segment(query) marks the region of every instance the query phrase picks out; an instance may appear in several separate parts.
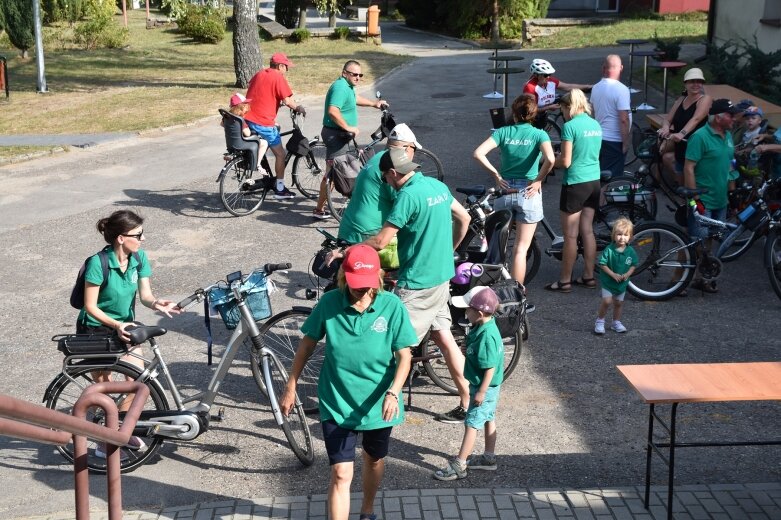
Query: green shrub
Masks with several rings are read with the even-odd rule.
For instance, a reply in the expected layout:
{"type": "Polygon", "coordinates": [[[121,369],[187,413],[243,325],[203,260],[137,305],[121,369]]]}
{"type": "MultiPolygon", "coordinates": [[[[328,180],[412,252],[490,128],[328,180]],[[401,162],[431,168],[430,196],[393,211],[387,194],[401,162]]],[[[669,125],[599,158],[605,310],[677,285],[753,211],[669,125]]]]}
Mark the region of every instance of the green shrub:
{"type": "Polygon", "coordinates": [[[0,4],[0,8],[3,12],[3,17],[6,31],[12,45],[21,51],[23,56],[27,57],[27,51],[34,46],[34,37],[33,12],[30,2],[26,0],[3,0],[0,4]]]}
{"type": "Polygon", "coordinates": [[[311,38],[311,32],[306,29],[294,29],[288,39],[292,43],[300,43],[305,41],[311,38]]]}
{"type": "Polygon", "coordinates": [[[350,35],[350,28],[345,26],[338,26],[340,27],[335,27],[333,32],[331,36],[332,38],[338,40],[343,40],[347,39],[350,35]]]}
{"type": "Polygon", "coordinates": [[[287,28],[293,28],[298,25],[299,15],[299,8],[300,0],[276,0],[274,10],[275,20],[279,23],[287,28]]]}
{"type": "Polygon", "coordinates": [[[88,49],[101,48],[117,48],[125,46],[129,37],[129,31],[125,28],[119,26],[114,19],[116,11],[116,6],[113,0],[87,0],[86,10],[88,17],[87,21],[79,23],[74,30],[75,41],[88,49]]]}
{"type": "Polygon", "coordinates": [[[712,77],[709,83],[721,84],[726,83],[755,94],[760,97],[777,104],[781,102],[781,83],[779,71],[781,67],[781,49],[767,53],[759,49],[756,38],[752,44],[743,39],[741,44],[733,41],[727,41],[721,45],[711,43],[707,44],[708,63],[712,77]]]}
{"type": "Polygon", "coordinates": [[[188,4],[183,13],[177,20],[178,27],[181,32],[199,42],[206,43],[217,43],[224,38],[226,25],[223,10],[207,6],[199,6],[188,4]]]}
{"type": "Polygon", "coordinates": [[[663,39],[659,38],[657,31],[655,31],[652,40],[656,45],[654,50],[664,53],[655,59],[659,61],[677,61],[678,59],[681,48],[681,44],[683,43],[683,38],[679,38],[663,39]]]}
{"type": "Polygon", "coordinates": [[[177,20],[184,14],[186,9],[187,9],[188,3],[186,0],[161,0],[161,11],[169,17],[169,18],[177,20]]]}

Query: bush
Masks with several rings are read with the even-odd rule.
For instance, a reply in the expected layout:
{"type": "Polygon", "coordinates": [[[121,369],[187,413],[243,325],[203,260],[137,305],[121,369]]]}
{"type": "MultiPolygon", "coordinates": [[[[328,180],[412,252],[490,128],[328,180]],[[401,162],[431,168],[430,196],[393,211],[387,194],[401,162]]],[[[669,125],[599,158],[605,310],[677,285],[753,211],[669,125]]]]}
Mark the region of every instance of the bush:
{"type": "Polygon", "coordinates": [[[339,40],[344,40],[348,38],[350,34],[350,28],[345,26],[341,26],[339,27],[335,27],[333,32],[331,36],[333,40],[334,39],[339,40]]]}
{"type": "Polygon", "coordinates": [[[180,31],[184,34],[199,42],[208,43],[217,43],[223,39],[225,34],[225,18],[222,10],[208,6],[202,7],[190,4],[186,7],[181,17],[177,19],[177,24],[180,31]]]}
{"type": "Polygon", "coordinates": [[[113,0],[88,0],[86,9],[89,19],[79,24],[74,31],[75,41],[88,49],[101,48],[116,48],[123,47],[128,41],[129,33],[127,29],[118,25],[113,18],[117,9],[113,0]]]}
{"type": "Polygon", "coordinates": [[[299,17],[299,8],[300,0],[276,0],[274,10],[275,20],[279,23],[287,28],[293,28],[298,25],[299,17]]]}
{"type": "Polygon", "coordinates": [[[25,0],[3,0],[0,4],[0,8],[3,12],[3,17],[6,31],[12,45],[21,51],[23,56],[27,57],[27,51],[34,46],[33,10],[29,1],[25,0]]]}
{"type": "Polygon", "coordinates": [[[300,43],[305,41],[311,38],[311,32],[306,29],[294,29],[288,39],[288,41],[292,43],[300,43]]]}
{"type": "Polygon", "coordinates": [[[728,41],[721,45],[707,43],[707,52],[709,67],[713,78],[708,82],[718,84],[723,83],[732,85],[777,104],[781,102],[781,83],[778,70],[781,65],[781,50],[766,53],[759,48],[755,37],[753,44],[745,40],[740,43],[728,41]]]}
{"type": "Polygon", "coordinates": [[[683,43],[683,38],[662,39],[658,37],[657,31],[655,31],[652,40],[656,45],[654,50],[664,53],[660,56],[654,58],[658,61],[677,61],[678,59],[681,48],[681,44],[683,43]]]}

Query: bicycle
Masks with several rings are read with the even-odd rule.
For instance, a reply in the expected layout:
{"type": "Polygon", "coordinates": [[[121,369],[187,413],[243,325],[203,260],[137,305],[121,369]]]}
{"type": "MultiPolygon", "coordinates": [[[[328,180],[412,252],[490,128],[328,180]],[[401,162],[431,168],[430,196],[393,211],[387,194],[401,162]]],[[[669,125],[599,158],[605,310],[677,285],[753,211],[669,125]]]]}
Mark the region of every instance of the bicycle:
{"type": "MultiPolygon", "coordinates": [[[[719,221],[704,216],[695,210],[691,209],[694,219],[709,231],[706,238],[691,238],[682,230],[674,225],[660,222],[643,223],[637,226],[631,244],[639,257],[639,264],[629,281],[628,291],[641,300],[659,301],[668,300],[685,290],[693,278],[697,270],[705,281],[714,281],[720,276],[722,269],[722,259],[733,243],[740,238],[746,228],[757,229],[768,223],[770,215],[767,205],[760,199],[740,214],[741,224],[719,221]],[[722,241],[714,255],[701,246],[708,238],[722,241]]],[[[679,194],[691,201],[693,196],[705,193],[708,190],[679,188],[679,194]]]]}
{"type": "Polygon", "coordinates": [[[781,208],[777,208],[773,213],[769,222],[768,234],[764,251],[764,262],[769,278],[771,286],[780,300],[781,298],[781,208]]]}
{"type": "MultiPolygon", "coordinates": [[[[221,169],[215,182],[219,182],[220,199],[226,210],[234,216],[246,216],[258,210],[269,192],[275,188],[276,177],[271,168],[266,153],[261,159],[259,176],[252,160],[252,154],[244,150],[237,149],[227,142],[228,150],[222,155],[226,165],[221,169]]],[[[284,160],[285,167],[293,159],[291,179],[302,195],[310,199],[318,197],[320,183],[325,170],[326,147],[317,136],[310,140],[306,139],[301,132],[298,122],[298,113],[291,109],[290,113],[293,129],[280,133],[281,136],[292,135],[286,145],[287,150],[284,160]]],[[[219,113],[225,117],[244,119],[220,109],[219,113]]]]}
{"type": "MultiPolygon", "coordinates": [[[[60,335],[53,338],[65,356],[61,373],[54,378],[46,390],[43,400],[48,408],[70,413],[76,401],[86,387],[98,381],[111,380],[136,380],[149,387],[149,398],[133,432],[142,442],[133,449],[123,449],[122,472],[129,472],[146,463],[160,448],[164,440],[192,440],[208,430],[211,419],[223,420],[222,409],[214,417],[210,415],[217,393],[242,343],[248,338],[251,343],[251,359],[253,375],[262,379],[275,421],[282,429],[292,451],[304,466],[313,464],[314,450],[308,424],[299,399],[290,415],[284,416],[280,411],[277,399],[285,387],[288,377],[286,369],[273,352],[264,345],[256,321],[272,315],[266,279],[273,272],[289,268],[291,264],[268,264],[243,277],[240,271],[229,274],[226,281],[201,289],[178,304],[183,310],[209,297],[218,308],[227,327],[234,329],[220,362],[205,391],[186,398],[182,396],[170,372],[156,339],[167,332],[165,328],[154,326],[139,326],[127,329],[133,346],[148,342],[152,352],[152,358],[143,357],[140,353],[132,351],[115,336],[95,335],[60,335]],[[143,368],[127,361],[128,356],[143,362],[143,368]],[[169,404],[163,385],[168,389],[173,400],[173,409],[169,404]]],[[[106,473],[106,459],[96,455],[97,443],[89,445],[87,465],[92,472],[106,473]]],[[[73,444],[57,448],[67,460],[74,462],[73,444]]],[[[119,409],[129,402],[128,394],[111,394],[119,409]]],[[[95,423],[105,423],[102,410],[95,410],[87,417],[95,423]]]]}
{"type": "MultiPolygon", "coordinates": [[[[388,105],[384,103],[381,113],[379,127],[371,135],[371,142],[363,146],[357,144],[352,133],[344,132],[343,136],[352,140],[352,147],[347,153],[354,155],[360,162],[361,167],[365,166],[369,159],[376,154],[375,145],[386,139],[395,125],[394,115],[389,110],[388,105]]],[[[414,161],[419,164],[419,171],[425,175],[434,177],[441,182],[444,177],[444,171],[440,160],[435,154],[426,149],[421,148],[415,151],[414,161]]],[[[327,185],[326,194],[329,211],[336,220],[340,221],[343,213],[350,199],[350,195],[342,193],[336,189],[334,181],[327,178],[327,185]]],[[[376,98],[381,101],[381,91],[376,91],[376,98]]]]}

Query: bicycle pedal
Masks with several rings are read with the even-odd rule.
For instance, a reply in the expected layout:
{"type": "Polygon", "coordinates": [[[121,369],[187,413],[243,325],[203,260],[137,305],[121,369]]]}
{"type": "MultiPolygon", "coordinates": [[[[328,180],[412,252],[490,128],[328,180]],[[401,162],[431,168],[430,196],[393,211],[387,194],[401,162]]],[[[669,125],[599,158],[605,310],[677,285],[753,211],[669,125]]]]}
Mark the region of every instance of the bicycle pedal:
{"type": "Polygon", "coordinates": [[[217,414],[216,415],[212,415],[210,416],[210,420],[219,422],[224,420],[225,412],[225,411],[224,407],[220,407],[217,414]]]}

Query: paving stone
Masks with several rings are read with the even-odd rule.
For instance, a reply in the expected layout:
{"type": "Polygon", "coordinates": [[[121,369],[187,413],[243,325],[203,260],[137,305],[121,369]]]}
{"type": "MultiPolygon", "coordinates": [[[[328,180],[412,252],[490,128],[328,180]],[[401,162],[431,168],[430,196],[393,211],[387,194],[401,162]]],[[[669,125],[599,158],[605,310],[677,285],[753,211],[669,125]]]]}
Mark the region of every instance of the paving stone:
{"type": "Polygon", "coordinates": [[[391,497],[393,498],[383,498],[382,502],[384,511],[389,512],[401,512],[401,503],[399,498],[391,497]]]}
{"type": "Polygon", "coordinates": [[[752,499],[738,499],[738,503],[743,510],[747,513],[761,513],[761,509],[759,505],[752,499]]]}
{"type": "Polygon", "coordinates": [[[583,493],[575,491],[569,491],[564,494],[573,508],[581,508],[588,507],[588,501],[583,493]]]}
{"type": "Polygon", "coordinates": [[[710,513],[715,513],[724,511],[722,507],[715,498],[711,499],[701,500],[700,502],[703,508],[710,513]]]}
{"type": "Polygon", "coordinates": [[[744,520],[748,518],[748,516],[739,505],[727,505],[723,507],[729,515],[732,520],[744,520]]]}
{"type": "Polygon", "coordinates": [[[764,514],[754,513],[753,513],[748,516],[752,520],[770,520],[768,516],[764,514]]]}
{"type": "Polygon", "coordinates": [[[479,501],[477,504],[478,508],[477,509],[480,518],[493,518],[497,517],[497,513],[493,501],[489,502],[485,502],[479,501]]]}
{"type": "Polygon", "coordinates": [[[706,510],[705,508],[699,505],[690,505],[686,510],[694,520],[705,520],[710,518],[710,514],[706,510]]]}
{"type": "Polygon", "coordinates": [[[461,520],[480,520],[480,516],[478,514],[476,510],[465,510],[467,511],[462,511],[461,516],[461,520]]]}
{"type": "Polygon", "coordinates": [[[440,489],[424,489],[420,490],[421,496],[426,496],[447,495],[456,495],[456,489],[452,488],[442,488],[440,489]]]}
{"type": "Polygon", "coordinates": [[[502,509],[513,509],[513,504],[510,496],[506,495],[494,495],[494,502],[497,508],[501,510],[502,509]]]}
{"type": "Polygon", "coordinates": [[[198,509],[195,513],[194,520],[212,520],[213,516],[214,510],[210,508],[205,509],[198,509]]]}
{"type": "Polygon", "coordinates": [[[491,489],[485,488],[461,488],[457,490],[457,495],[492,495],[493,493],[491,489]]]}
{"type": "Polygon", "coordinates": [[[552,509],[536,509],[536,515],[539,520],[554,520],[557,518],[555,514],[552,509]]]}
{"type": "Polygon", "coordinates": [[[384,491],[383,497],[416,497],[420,496],[420,491],[416,489],[410,489],[406,490],[392,490],[384,491]]]}
{"type": "Polygon", "coordinates": [[[762,490],[781,490],[781,482],[771,482],[767,483],[753,483],[745,484],[745,488],[749,489],[762,490]]]}
{"type": "Polygon", "coordinates": [[[310,517],[315,516],[326,516],[327,512],[327,502],[315,501],[317,502],[309,502],[309,513],[310,517]]]}
{"type": "Polygon", "coordinates": [[[423,513],[423,520],[442,520],[442,515],[441,515],[439,510],[424,510],[423,513]]]}
{"type": "Polygon", "coordinates": [[[425,496],[420,498],[420,506],[423,511],[434,511],[439,509],[439,505],[438,501],[436,497],[429,497],[425,496]]]}
{"type": "Polygon", "coordinates": [[[737,503],[734,498],[732,494],[726,491],[714,491],[713,494],[714,499],[721,505],[736,505],[737,503]]]}
{"type": "Polygon", "coordinates": [[[515,520],[519,517],[514,509],[500,509],[498,512],[499,516],[499,520],[515,520]]]}
{"type": "Polygon", "coordinates": [[[456,503],[443,503],[440,508],[441,512],[443,518],[457,518],[461,515],[458,507],[456,503]]]}
{"type": "Polygon", "coordinates": [[[642,500],[638,499],[625,499],[625,503],[631,512],[638,514],[642,514],[646,512],[644,505],[642,500]]]}
{"type": "Polygon", "coordinates": [[[472,510],[476,509],[476,505],[475,501],[473,497],[469,495],[458,495],[457,498],[458,507],[463,511],[466,510],[472,510]]]}
{"type": "Polygon", "coordinates": [[[456,496],[454,495],[442,495],[435,498],[441,503],[456,503],[456,496]]]}
{"type": "Polygon", "coordinates": [[[393,511],[395,512],[390,512],[385,514],[384,520],[402,520],[403,518],[401,511],[393,511]]]}
{"type": "Polygon", "coordinates": [[[572,511],[574,512],[575,516],[578,520],[594,520],[594,515],[589,508],[582,508],[573,508],[572,511]]]}
{"type": "Polygon", "coordinates": [[[531,517],[535,516],[535,511],[530,501],[514,501],[515,509],[520,517],[531,517]]]}
{"type": "MultiPolygon", "coordinates": [[[[235,510],[235,508],[233,505],[229,507],[225,507],[215,508],[214,514],[215,518],[229,517],[232,516],[235,510]]],[[[142,516],[141,520],[145,520],[142,516]]]]}
{"type": "Polygon", "coordinates": [[[747,489],[747,486],[740,484],[714,484],[707,486],[708,489],[714,491],[741,491],[747,489]]]}
{"type": "Polygon", "coordinates": [[[631,520],[635,518],[631,511],[626,507],[612,507],[611,510],[616,520],[631,520]]]}
{"type": "Polygon", "coordinates": [[[417,502],[413,504],[403,504],[403,517],[406,519],[420,519],[422,515],[421,514],[421,510],[419,505],[417,502]]]}

